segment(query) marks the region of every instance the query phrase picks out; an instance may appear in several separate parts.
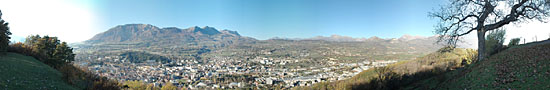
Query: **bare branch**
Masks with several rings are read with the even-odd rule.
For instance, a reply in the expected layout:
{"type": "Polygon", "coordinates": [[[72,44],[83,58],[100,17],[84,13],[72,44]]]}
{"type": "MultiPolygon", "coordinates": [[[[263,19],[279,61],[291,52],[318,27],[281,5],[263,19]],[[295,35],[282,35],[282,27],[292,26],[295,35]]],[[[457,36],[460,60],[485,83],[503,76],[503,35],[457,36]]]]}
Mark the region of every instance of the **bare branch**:
{"type": "Polygon", "coordinates": [[[466,35],[475,30],[477,30],[477,28],[473,28],[464,33],[456,35],[456,37],[460,37],[461,36],[466,35]]]}

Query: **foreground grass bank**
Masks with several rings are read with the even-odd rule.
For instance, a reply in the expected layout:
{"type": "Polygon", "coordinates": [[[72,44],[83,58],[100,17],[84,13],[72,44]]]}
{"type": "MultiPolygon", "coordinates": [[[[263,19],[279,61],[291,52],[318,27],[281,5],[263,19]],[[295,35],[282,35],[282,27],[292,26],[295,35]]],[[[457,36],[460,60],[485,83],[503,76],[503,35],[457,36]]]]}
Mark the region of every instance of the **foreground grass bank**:
{"type": "Polygon", "coordinates": [[[15,53],[8,53],[5,55],[0,55],[0,89],[17,90],[34,90],[38,89],[55,90],[75,90],[77,89],[64,81],[62,77],[62,73],[51,67],[39,61],[32,57],[19,54],[15,53]]]}
{"type": "Polygon", "coordinates": [[[489,89],[498,89],[527,90],[531,89],[536,90],[542,90],[550,88],[550,41],[547,40],[513,47],[493,55],[483,61],[481,61],[463,69],[454,71],[444,74],[445,77],[450,77],[441,82],[431,82],[437,78],[432,78],[420,81],[409,87],[409,89],[417,89],[421,90],[432,89],[451,89],[462,90],[466,89],[470,90],[489,89]]]}

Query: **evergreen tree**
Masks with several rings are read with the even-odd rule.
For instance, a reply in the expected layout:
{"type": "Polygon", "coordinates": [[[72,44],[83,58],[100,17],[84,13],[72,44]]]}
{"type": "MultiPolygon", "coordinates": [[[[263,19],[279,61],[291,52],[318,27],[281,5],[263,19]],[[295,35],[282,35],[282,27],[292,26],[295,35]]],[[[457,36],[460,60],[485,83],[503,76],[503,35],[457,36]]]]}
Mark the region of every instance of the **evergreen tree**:
{"type": "Polygon", "coordinates": [[[26,45],[31,45],[32,50],[33,54],[35,57],[36,58],[40,60],[44,61],[44,60],[46,56],[46,51],[45,53],[46,49],[45,51],[46,47],[46,44],[45,46],[46,41],[45,40],[47,39],[42,38],[38,35],[35,36],[37,37],[31,38],[33,37],[29,38],[32,40],[27,40],[29,44],[26,45]]]}
{"type": "Polygon", "coordinates": [[[1,15],[1,10],[0,12],[0,53],[3,53],[7,51],[9,44],[10,41],[8,40],[10,39],[9,35],[11,35],[11,32],[9,30],[8,23],[4,21],[1,17],[2,13],[1,15]]]}
{"type": "Polygon", "coordinates": [[[68,63],[74,61],[74,55],[72,51],[72,48],[68,47],[67,43],[66,42],[62,42],[62,43],[57,45],[55,51],[53,53],[53,58],[58,61],[60,61],[57,63],[68,63]]]}
{"type": "Polygon", "coordinates": [[[46,36],[42,37],[38,35],[34,35],[36,36],[30,36],[26,38],[25,45],[29,45],[28,46],[26,46],[31,48],[31,55],[45,63],[55,68],[58,68],[71,62],[74,61],[75,53],[74,55],[72,51],[73,49],[65,42],[60,42],[57,37],[52,37],[46,36]]]}

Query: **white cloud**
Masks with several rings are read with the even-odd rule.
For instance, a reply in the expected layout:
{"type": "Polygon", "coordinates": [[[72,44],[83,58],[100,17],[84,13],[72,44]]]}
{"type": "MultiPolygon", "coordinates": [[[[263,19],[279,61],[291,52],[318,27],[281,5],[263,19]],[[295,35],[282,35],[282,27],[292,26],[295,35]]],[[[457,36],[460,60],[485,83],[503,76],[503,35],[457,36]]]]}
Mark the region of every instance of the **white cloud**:
{"type": "Polygon", "coordinates": [[[18,37],[25,37],[29,35],[33,35],[38,34],[43,35],[56,36],[63,41],[72,42],[76,42],[85,40],[90,38],[97,33],[96,27],[97,18],[92,9],[89,5],[79,5],[79,3],[69,1],[65,0],[13,0],[9,1],[3,1],[0,4],[0,11],[1,9],[3,14],[2,18],[8,22],[13,36],[18,37]]]}

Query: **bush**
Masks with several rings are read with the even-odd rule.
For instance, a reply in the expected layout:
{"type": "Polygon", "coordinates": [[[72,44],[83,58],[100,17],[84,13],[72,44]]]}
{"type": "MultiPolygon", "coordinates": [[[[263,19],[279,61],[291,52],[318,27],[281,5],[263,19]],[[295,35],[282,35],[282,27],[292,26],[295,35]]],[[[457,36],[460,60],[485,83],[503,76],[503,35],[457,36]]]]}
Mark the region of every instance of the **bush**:
{"type": "Polygon", "coordinates": [[[138,90],[144,90],[146,89],[148,85],[142,81],[136,81],[138,80],[134,81],[129,81],[131,80],[124,82],[124,87],[125,89],[138,90]]]}
{"type": "Polygon", "coordinates": [[[164,87],[163,85],[161,89],[162,90],[175,90],[178,88],[170,83],[165,83],[164,87]]]}
{"type": "Polygon", "coordinates": [[[477,59],[478,61],[477,56],[477,51],[472,49],[467,49],[466,48],[467,52],[463,57],[462,55],[462,60],[461,65],[468,65],[474,62],[476,62],[477,59]]]}
{"type": "Polygon", "coordinates": [[[486,37],[485,46],[486,53],[490,55],[494,54],[502,50],[504,41],[505,39],[505,30],[495,30],[491,31],[489,33],[486,37]]]}
{"type": "Polygon", "coordinates": [[[515,38],[511,39],[508,45],[510,47],[514,46],[519,45],[520,39],[521,38],[515,38]]]}
{"type": "Polygon", "coordinates": [[[42,37],[38,35],[34,36],[31,36],[27,37],[25,43],[20,42],[12,44],[8,47],[8,51],[22,54],[34,57],[35,58],[48,65],[57,69],[66,64],[70,64],[74,60],[75,54],[73,54],[72,50],[73,50],[66,42],[62,42],[55,37],[51,37],[47,36],[42,37]]]}
{"type": "Polygon", "coordinates": [[[446,46],[444,47],[439,49],[438,52],[442,53],[449,52],[453,51],[456,47],[452,46],[446,46]]]}
{"type": "Polygon", "coordinates": [[[114,81],[104,77],[101,77],[89,71],[82,69],[79,68],[72,65],[67,65],[69,64],[62,66],[57,70],[60,71],[63,75],[63,79],[68,83],[76,87],[91,90],[116,90],[120,89],[118,82],[114,81]]]}
{"type": "Polygon", "coordinates": [[[32,48],[27,46],[24,44],[20,42],[16,43],[9,45],[8,50],[8,52],[12,52],[21,54],[29,56],[33,56],[32,52],[32,48]]]}

